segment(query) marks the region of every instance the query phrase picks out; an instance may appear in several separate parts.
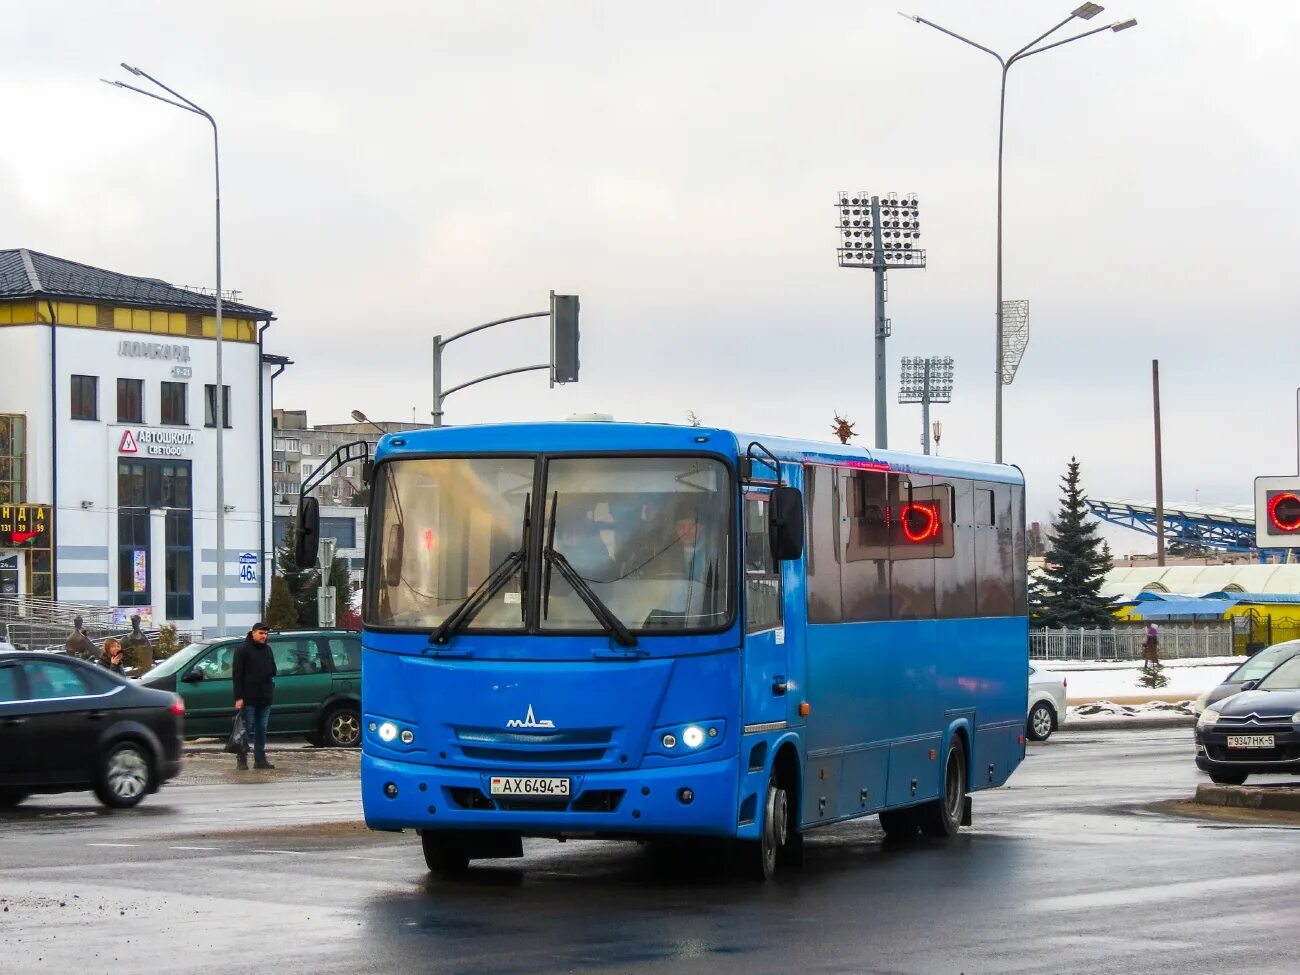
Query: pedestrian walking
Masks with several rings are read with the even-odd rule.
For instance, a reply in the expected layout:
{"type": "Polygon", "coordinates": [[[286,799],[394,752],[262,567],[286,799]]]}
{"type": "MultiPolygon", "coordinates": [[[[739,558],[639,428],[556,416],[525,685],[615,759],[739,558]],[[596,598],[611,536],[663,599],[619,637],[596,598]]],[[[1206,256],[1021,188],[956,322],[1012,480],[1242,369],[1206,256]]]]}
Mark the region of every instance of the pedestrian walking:
{"type": "Polygon", "coordinates": [[[1159,663],[1158,626],[1153,622],[1148,625],[1145,638],[1142,644],[1144,667],[1159,663]]]}
{"type": "Polygon", "coordinates": [[[124,675],[123,651],[121,642],[114,638],[110,637],[105,639],[103,655],[101,662],[106,668],[120,675],[124,675]]]}
{"type": "Polygon", "coordinates": [[[260,769],[273,769],[274,765],[267,760],[265,750],[268,725],[274,693],[274,680],[277,670],[272,650],[267,644],[269,629],[265,623],[259,621],[249,631],[244,642],[235,651],[232,668],[233,688],[235,708],[243,713],[246,730],[244,747],[237,756],[237,770],[247,770],[248,743],[251,739],[254,755],[254,767],[260,769]]]}

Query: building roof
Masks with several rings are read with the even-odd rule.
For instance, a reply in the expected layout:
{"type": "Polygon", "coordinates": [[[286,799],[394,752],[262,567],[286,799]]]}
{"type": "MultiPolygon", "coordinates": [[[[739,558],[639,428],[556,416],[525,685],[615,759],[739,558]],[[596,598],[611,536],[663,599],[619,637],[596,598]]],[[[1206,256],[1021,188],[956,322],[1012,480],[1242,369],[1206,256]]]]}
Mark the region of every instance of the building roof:
{"type": "MultiPolygon", "coordinates": [[[[207,313],[215,313],[215,297],[172,285],[159,279],[134,276],[106,270],[26,249],[0,249],[0,300],[43,297],[167,310],[207,313]]],[[[241,303],[222,300],[223,312],[232,316],[268,321],[274,317],[270,311],[241,303]]]]}
{"type": "Polygon", "coordinates": [[[1101,596],[1123,602],[1134,601],[1143,590],[1200,597],[1208,593],[1226,593],[1237,599],[1247,596],[1254,602],[1270,601],[1277,595],[1300,595],[1300,564],[1248,564],[1197,566],[1188,565],[1165,567],[1151,566],[1115,568],[1109,571],[1101,588],[1101,596]]]}

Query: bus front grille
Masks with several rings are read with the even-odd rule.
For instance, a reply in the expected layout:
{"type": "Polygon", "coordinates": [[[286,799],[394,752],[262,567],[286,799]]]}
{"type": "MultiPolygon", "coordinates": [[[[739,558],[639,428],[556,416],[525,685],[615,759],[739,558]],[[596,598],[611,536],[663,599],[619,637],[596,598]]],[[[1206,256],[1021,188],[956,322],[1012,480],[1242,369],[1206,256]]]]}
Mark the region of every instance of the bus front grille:
{"type": "Polygon", "coordinates": [[[544,750],[531,750],[482,747],[463,745],[461,749],[464,758],[520,766],[547,764],[574,764],[599,762],[605,757],[606,749],[602,748],[577,749],[573,748],[552,748],[544,750]]]}

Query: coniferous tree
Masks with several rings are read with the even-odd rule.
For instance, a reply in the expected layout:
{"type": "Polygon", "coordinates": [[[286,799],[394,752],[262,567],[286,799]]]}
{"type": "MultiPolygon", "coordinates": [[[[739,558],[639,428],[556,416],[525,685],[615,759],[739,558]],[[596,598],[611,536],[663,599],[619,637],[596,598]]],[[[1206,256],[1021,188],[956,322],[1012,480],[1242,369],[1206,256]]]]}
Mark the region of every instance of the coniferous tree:
{"type": "Polygon", "coordinates": [[[277,575],[272,579],[270,592],[264,615],[264,621],[273,629],[292,629],[299,626],[297,609],[285,578],[277,575]]]}
{"type": "Polygon", "coordinates": [[[296,611],[296,626],[315,627],[318,619],[316,596],[319,575],[315,569],[305,569],[299,566],[296,557],[296,548],[298,532],[296,519],[290,519],[286,529],[282,545],[276,552],[278,575],[284,579],[296,611]]]}
{"type": "Polygon", "coordinates": [[[1079,462],[1072,457],[1062,481],[1063,491],[1060,508],[1051,527],[1052,547],[1046,556],[1042,580],[1043,604],[1038,617],[1041,624],[1056,627],[1110,627],[1115,622],[1110,602],[1099,594],[1110,564],[1109,556],[1103,549],[1103,540],[1098,534],[1098,523],[1088,518],[1085,495],[1080,485],[1079,462]]]}

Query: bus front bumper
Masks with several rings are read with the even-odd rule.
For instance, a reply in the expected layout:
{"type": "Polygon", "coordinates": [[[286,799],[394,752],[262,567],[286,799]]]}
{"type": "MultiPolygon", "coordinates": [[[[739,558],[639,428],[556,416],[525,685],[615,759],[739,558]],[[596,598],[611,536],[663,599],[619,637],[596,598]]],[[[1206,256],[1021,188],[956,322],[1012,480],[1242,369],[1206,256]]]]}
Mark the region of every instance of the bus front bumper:
{"type": "Polygon", "coordinates": [[[737,759],[645,769],[603,771],[527,773],[531,777],[570,779],[569,799],[504,798],[491,796],[491,778],[518,772],[463,770],[362,755],[363,808],[368,827],[379,830],[409,829],[504,830],[527,836],[567,836],[638,837],[669,834],[725,837],[745,834],[746,830],[737,828],[737,759]]]}

